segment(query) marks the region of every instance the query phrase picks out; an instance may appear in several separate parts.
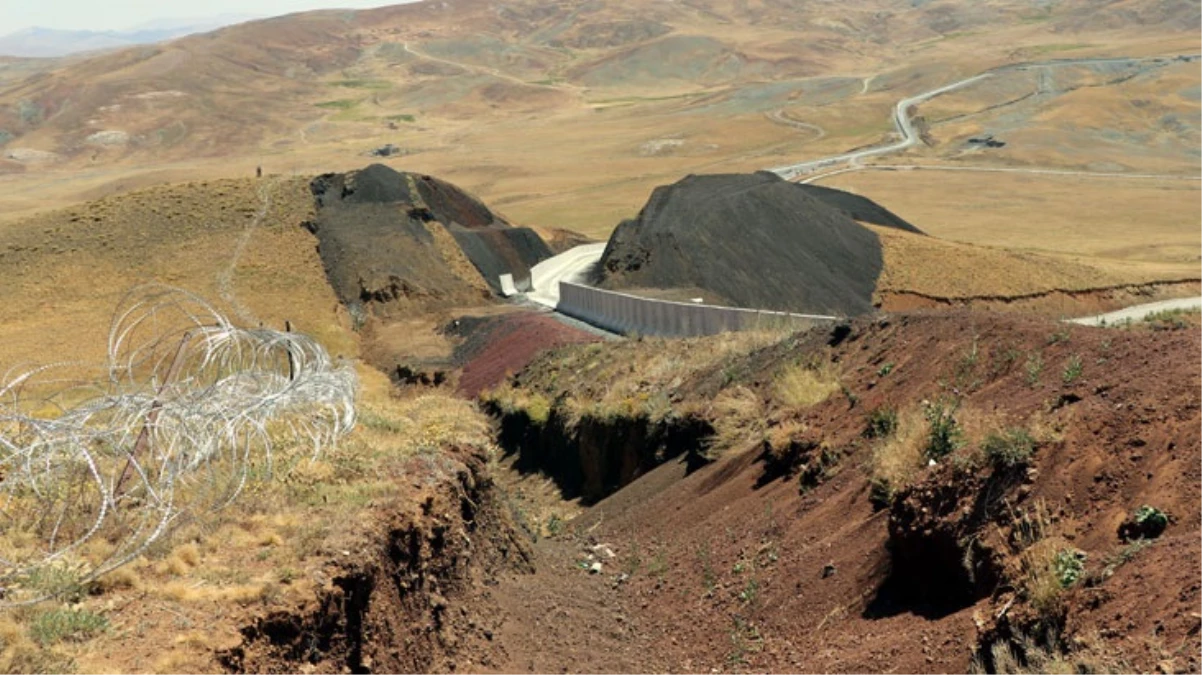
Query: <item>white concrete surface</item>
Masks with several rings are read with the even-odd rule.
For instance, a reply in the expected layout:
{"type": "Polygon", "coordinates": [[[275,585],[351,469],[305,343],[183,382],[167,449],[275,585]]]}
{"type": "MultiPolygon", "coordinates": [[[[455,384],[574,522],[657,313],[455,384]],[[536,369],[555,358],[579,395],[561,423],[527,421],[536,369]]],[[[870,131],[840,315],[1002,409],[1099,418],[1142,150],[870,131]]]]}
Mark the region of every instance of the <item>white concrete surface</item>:
{"type": "Polygon", "coordinates": [[[512,275],[507,273],[499,275],[499,282],[502,296],[507,297],[511,297],[518,294],[512,275]]]}
{"type": "Polygon", "coordinates": [[[604,253],[607,243],[597,243],[579,246],[541,262],[531,268],[531,291],[527,293],[528,299],[543,305],[553,308],[559,303],[559,281],[566,281],[582,284],[586,283],[588,274],[604,253]]]}

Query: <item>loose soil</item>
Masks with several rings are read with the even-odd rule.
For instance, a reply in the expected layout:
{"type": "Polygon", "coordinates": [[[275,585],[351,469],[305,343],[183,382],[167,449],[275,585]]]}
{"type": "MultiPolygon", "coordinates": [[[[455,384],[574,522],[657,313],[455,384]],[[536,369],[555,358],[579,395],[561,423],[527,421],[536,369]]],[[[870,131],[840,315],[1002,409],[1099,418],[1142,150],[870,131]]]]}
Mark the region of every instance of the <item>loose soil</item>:
{"type": "MultiPolygon", "coordinates": [[[[793,338],[689,377],[666,393],[674,400],[710,401],[731,386],[746,386],[765,400],[768,439],[774,430],[796,425],[781,448],[774,441],[750,442],[697,469],[685,455],[650,468],[575,519],[561,536],[537,543],[535,575],[504,577],[495,595],[509,612],[498,633],[508,655],[498,671],[664,671],[964,672],[975,655],[980,668],[997,667],[990,645],[1009,644],[1021,661],[1039,656],[1016,636],[1026,634],[1070,667],[1172,672],[1198,670],[1202,553],[1199,549],[1200,337],[1195,330],[1140,332],[1068,327],[1048,321],[959,313],[900,315],[793,338]],[[882,510],[866,475],[873,444],[863,436],[869,412],[888,405],[902,410],[955,393],[963,397],[957,417],[967,430],[979,418],[1029,428],[1039,440],[1029,466],[1017,473],[983,467],[964,469],[950,458],[924,470],[882,510]],[[1046,526],[1067,549],[1084,553],[1086,581],[1063,591],[1058,640],[1033,636],[1040,617],[1020,588],[1014,539],[1022,514],[1046,509],[1046,526]],[[814,356],[838,365],[846,393],[803,410],[772,403],[773,375],[789,362],[814,356]],[[1173,516],[1165,535],[1124,558],[1119,526],[1142,504],[1153,504],[1173,516]],[[1036,357],[1047,367],[1033,379],[1026,364],[1036,357]],[[618,555],[611,560],[590,548],[603,542],[618,555]],[[600,574],[588,573],[589,553],[603,565],[600,574]],[[1065,375],[1073,362],[1083,364],[1079,374],[1065,375]]],[[[547,367],[558,357],[552,352],[519,374],[524,388],[555,402],[557,394],[576,391],[578,378],[547,367]]]]}

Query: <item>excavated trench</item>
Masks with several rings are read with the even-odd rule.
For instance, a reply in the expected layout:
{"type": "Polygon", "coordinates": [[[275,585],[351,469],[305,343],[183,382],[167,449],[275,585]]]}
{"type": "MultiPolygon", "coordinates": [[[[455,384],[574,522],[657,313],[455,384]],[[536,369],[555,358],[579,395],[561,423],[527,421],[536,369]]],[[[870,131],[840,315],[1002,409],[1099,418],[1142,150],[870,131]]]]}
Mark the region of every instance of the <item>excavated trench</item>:
{"type": "Polygon", "coordinates": [[[559,408],[553,408],[545,420],[532,419],[526,410],[504,411],[491,405],[487,410],[497,421],[498,442],[508,457],[516,455],[515,469],[523,473],[541,473],[554,479],[565,500],[580,499],[582,504],[591,506],[664,462],[684,456],[689,473],[708,462],[704,455],[705,444],[715,431],[707,420],[689,415],[671,415],[655,422],[645,416],[625,417],[598,417],[586,415],[573,425],[559,408]]]}

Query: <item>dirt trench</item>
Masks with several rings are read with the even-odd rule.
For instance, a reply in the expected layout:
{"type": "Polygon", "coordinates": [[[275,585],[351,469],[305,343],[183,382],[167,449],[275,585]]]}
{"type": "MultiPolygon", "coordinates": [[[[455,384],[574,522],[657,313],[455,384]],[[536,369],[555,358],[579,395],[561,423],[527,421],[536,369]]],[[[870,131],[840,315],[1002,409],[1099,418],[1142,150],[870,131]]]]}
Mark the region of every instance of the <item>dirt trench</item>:
{"type": "Polygon", "coordinates": [[[560,407],[552,408],[545,419],[533,419],[527,410],[502,410],[494,405],[485,408],[498,422],[498,443],[507,455],[516,455],[515,469],[523,473],[541,473],[555,480],[565,500],[580,499],[583,505],[594,504],[632,482],[640,476],[669,460],[683,458],[691,471],[705,464],[705,444],[714,432],[712,425],[700,417],[671,415],[656,422],[643,415],[629,417],[585,415],[577,421],[569,421],[560,407]]]}

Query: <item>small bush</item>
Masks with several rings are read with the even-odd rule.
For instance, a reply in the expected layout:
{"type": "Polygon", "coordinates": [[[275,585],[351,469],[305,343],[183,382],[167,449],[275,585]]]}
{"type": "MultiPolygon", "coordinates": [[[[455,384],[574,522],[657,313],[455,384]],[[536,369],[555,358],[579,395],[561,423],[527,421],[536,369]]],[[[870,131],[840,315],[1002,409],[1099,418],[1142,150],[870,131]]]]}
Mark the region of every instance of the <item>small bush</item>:
{"type": "Polygon", "coordinates": [[[1069,549],[1061,549],[1056,554],[1053,560],[1053,570],[1057,580],[1062,588],[1070,588],[1080,580],[1084,572],[1085,553],[1069,549]]]}
{"type": "Polygon", "coordinates": [[[1064,591],[1078,583],[1084,575],[1084,554],[1071,548],[1063,538],[1054,536],[1037,542],[1024,551],[1021,558],[1024,571],[1021,587],[1024,596],[1039,615],[1048,619],[1057,620],[1062,617],[1065,610],[1064,591]]]}
{"type": "Polygon", "coordinates": [[[891,362],[887,362],[878,369],[877,374],[880,377],[884,377],[890,374],[894,368],[895,364],[891,362]]]}
{"type": "Polygon", "coordinates": [[[924,415],[929,425],[929,432],[925,450],[926,458],[937,460],[949,455],[962,445],[962,434],[957,425],[955,418],[955,413],[958,405],[954,402],[940,400],[932,403],[928,401],[924,407],[924,415]]]}
{"type": "Polygon", "coordinates": [[[875,439],[883,439],[893,435],[897,431],[898,418],[896,409],[889,407],[883,407],[872,410],[869,414],[866,427],[863,435],[868,438],[875,439]]]}
{"type": "Polygon", "coordinates": [[[1143,505],[1136,510],[1129,519],[1120,526],[1119,535],[1125,541],[1131,541],[1141,539],[1153,539],[1160,536],[1165,530],[1169,522],[1169,516],[1159,509],[1149,505],[1143,505]]]}
{"type": "Polygon", "coordinates": [[[29,625],[30,636],[41,645],[46,646],[65,641],[83,641],[103,631],[109,624],[104,616],[85,610],[53,609],[38,614],[29,625]]]}
{"type": "Polygon", "coordinates": [[[982,448],[989,462],[996,468],[1009,468],[1025,465],[1029,462],[1035,448],[1035,440],[1027,430],[1022,428],[1013,427],[996,434],[990,434],[982,444],[982,448]]]}

